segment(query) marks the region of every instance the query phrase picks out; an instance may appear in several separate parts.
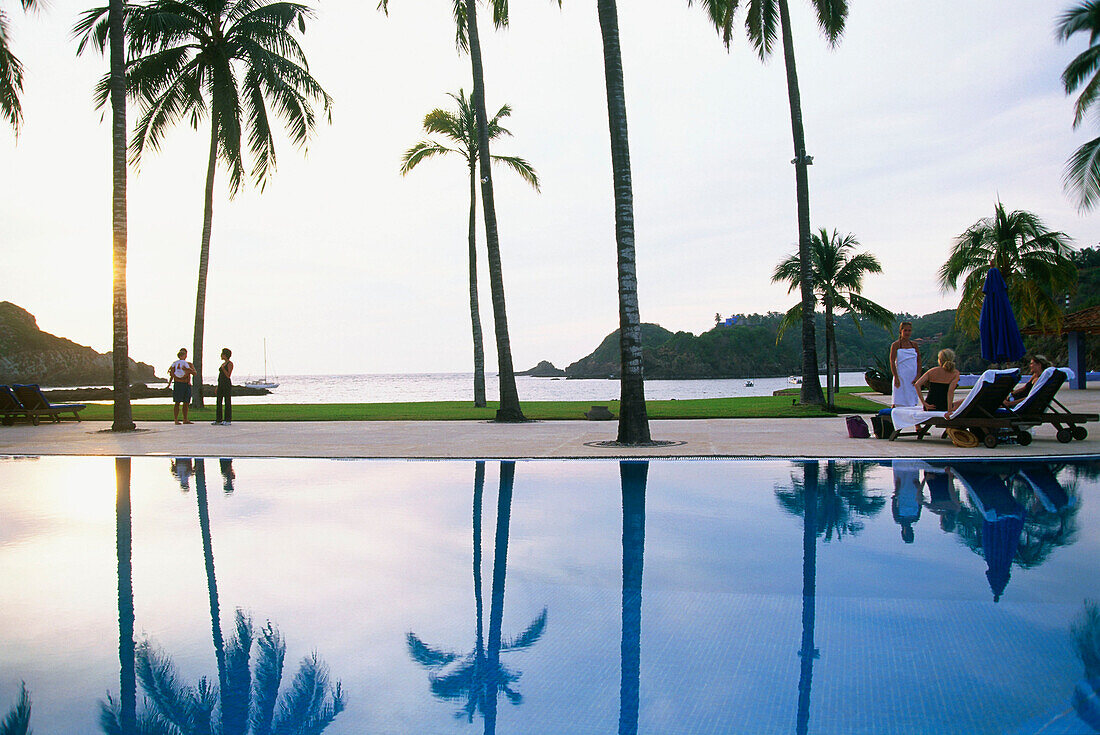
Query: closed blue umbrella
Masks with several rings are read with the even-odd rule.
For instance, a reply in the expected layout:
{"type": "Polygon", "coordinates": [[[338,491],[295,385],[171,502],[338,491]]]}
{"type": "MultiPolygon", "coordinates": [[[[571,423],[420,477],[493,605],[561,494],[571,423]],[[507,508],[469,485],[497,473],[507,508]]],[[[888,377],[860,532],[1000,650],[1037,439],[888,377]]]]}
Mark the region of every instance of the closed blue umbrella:
{"type": "Polygon", "coordinates": [[[1020,360],[1025,353],[1022,337],[1009,300],[1005,283],[999,270],[995,267],[990,267],[983,287],[984,297],[980,315],[979,324],[982,357],[991,362],[1012,362],[1020,360]]]}

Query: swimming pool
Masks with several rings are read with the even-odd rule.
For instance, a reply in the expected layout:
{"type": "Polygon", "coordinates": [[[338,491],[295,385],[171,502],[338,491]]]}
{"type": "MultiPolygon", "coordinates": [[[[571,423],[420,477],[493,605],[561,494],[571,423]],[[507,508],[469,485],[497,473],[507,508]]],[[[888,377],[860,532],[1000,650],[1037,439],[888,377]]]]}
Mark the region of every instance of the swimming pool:
{"type": "Polygon", "coordinates": [[[51,457],[0,459],[0,718],[18,701],[23,681],[32,703],[31,725],[36,733],[101,733],[103,711],[180,717],[196,730],[260,715],[278,686],[272,717],[294,724],[313,718],[325,733],[1072,733],[1100,727],[1100,611],[1100,460],[1044,462],[526,461],[522,462],[51,457]],[[281,676],[273,676],[281,646],[286,650],[281,676]]]}

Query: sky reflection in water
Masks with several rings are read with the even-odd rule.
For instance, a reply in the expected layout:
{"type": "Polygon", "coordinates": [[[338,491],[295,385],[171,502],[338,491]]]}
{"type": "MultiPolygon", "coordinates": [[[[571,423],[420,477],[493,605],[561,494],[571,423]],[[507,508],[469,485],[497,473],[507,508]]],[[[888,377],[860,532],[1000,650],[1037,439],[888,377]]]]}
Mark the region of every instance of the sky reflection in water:
{"type": "Polygon", "coordinates": [[[16,702],[24,680],[33,702],[31,726],[42,733],[99,733],[103,702],[116,718],[158,710],[150,693],[157,662],[171,662],[190,729],[223,732],[269,709],[243,693],[279,691],[285,703],[312,687],[314,706],[281,716],[335,733],[379,733],[1082,732],[1100,728],[1100,614],[1085,601],[1099,599],[1100,460],[1064,464],[738,461],[438,462],[224,459],[20,458],[0,464],[0,699],[0,717],[16,702]],[[286,646],[280,682],[266,678],[286,646]]]}

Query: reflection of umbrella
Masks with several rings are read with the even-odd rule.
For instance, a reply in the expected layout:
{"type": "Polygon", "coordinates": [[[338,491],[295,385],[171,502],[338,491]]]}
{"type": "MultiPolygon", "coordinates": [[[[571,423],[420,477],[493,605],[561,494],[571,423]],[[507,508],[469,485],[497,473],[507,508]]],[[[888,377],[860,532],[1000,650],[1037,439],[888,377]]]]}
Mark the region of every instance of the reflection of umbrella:
{"type": "Polygon", "coordinates": [[[1013,496],[999,475],[984,471],[972,465],[960,465],[953,468],[954,473],[961,481],[971,502],[982,516],[982,528],[981,532],[982,552],[987,564],[986,574],[995,602],[999,600],[1005,589],[1009,580],[1012,562],[1017,550],[1024,525],[1025,510],[1013,496]]]}
{"type": "Polygon", "coordinates": [[[984,297],[980,315],[979,324],[982,357],[991,362],[1010,362],[1019,360],[1024,356],[1025,350],[1020,332],[1010,304],[1004,280],[999,270],[995,267],[990,267],[983,287],[984,297]]]}

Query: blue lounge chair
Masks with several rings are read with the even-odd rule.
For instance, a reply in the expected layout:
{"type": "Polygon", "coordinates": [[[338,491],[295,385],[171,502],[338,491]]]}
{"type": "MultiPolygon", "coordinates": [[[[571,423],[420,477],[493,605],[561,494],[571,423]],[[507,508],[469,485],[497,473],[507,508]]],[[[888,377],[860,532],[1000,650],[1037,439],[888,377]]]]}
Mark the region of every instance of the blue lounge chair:
{"type": "Polygon", "coordinates": [[[6,385],[0,385],[0,421],[3,425],[8,426],[12,425],[17,417],[21,416],[31,419],[31,415],[18,399],[10,387],[6,385]]]}
{"type": "Polygon", "coordinates": [[[79,412],[87,407],[83,404],[51,404],[46,398],[37,384],[23,385],[16,384],[13,388],[16,397],[26,410],[33,424],[37,425],[41,416],[46,416],[52,419],[55,423],[60,422],[62,414],[71,413],[76,420],[80,422],[79,412]]]}

